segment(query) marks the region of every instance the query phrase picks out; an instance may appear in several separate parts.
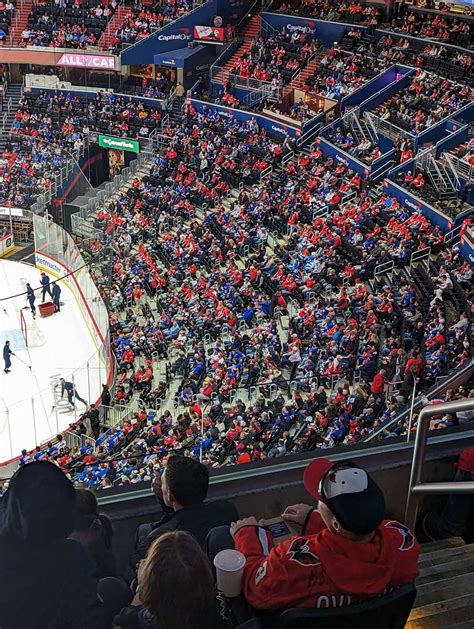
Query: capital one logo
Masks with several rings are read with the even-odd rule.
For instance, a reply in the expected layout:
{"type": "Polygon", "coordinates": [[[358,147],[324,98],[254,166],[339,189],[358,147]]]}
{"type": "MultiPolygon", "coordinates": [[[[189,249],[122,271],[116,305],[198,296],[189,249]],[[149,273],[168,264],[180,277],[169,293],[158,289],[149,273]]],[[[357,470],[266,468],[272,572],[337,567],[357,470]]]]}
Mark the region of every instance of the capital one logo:
{"type": "Polygon", "coordinates": [[[336,157],[336,160],[342,163],[347,166],[349,165],[349,163],[347,159],[345,159],[339,155],[336,154],[335,159],[336,157]]]}
{"type": "Polygon", "coordinates": [[[274,125],[272,125],[271,128],[273,131],[286,135],[288,134],[287,129],[280,127],[278,127],[274,125]]]}
{"type": "Polygon", "coordinates": [[[167,34],[159,35],[157,39],[160,41],[186,40],[190,40],[192,36],[189,27],[184,27],[176,30],[178,32],[167,34]]]}
{"type": "Polygon", "coordinates": [[[306,25],[296,24],[287,24],[286,28],[291,32],[292,31],[298,31],[302,33],[311,34],[315,34],[316,30],[313,26],[315,24],[312,22],[306,22],[306,25]]]}

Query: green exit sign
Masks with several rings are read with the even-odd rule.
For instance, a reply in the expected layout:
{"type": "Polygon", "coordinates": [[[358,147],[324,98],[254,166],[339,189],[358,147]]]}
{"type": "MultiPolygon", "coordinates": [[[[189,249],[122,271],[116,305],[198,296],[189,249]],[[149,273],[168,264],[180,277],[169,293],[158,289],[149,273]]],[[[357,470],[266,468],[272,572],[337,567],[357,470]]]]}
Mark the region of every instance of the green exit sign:
{"type": "Polygon", "coordinates": [[[115,149],[124,151],[128,151],[138,153],[140,152],[140,145],[138,141],[126,138],[104,135],[100,134],[98,137],[99,146],[108,149],[115,149]]]}

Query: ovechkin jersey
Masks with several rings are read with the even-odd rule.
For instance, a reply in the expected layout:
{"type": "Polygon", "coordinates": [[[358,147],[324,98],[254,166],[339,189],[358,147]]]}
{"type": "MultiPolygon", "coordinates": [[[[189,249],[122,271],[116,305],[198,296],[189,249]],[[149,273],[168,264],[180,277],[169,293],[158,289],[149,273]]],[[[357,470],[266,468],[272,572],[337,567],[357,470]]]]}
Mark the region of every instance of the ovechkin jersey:
{"type": "Polygon", "coordinates": [[[372,541],[368,543],[356,542],[330,532],[317,511],[312,511],[308,517],[302,535],[292,537],[274,546],[272,534],[264,528],[255,526],[245,526],[234,533],[235,548],[244,554],[246,559],[243,581],[243,593],[253,607],[263,609],[276,609],[292,607],[309,607],[324,608],[348,605],[361,599],[383,594],[396,587],[413,582],[418,574],[419,545],[413,533],[399,521],[385,520],[380,524],[372,541]]]}

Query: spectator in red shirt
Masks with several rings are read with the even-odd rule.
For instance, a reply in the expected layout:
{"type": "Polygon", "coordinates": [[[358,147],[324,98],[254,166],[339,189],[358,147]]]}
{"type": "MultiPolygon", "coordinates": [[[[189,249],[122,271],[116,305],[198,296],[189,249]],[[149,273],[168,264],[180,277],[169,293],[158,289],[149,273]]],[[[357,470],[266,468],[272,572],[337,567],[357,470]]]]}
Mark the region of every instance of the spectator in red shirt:
{"type": "Polygon", "coordinates": [[[385,369],[381,369],[374,377],[371,383],[371,393],[375,396],[382,396],[384,393],[384,386],[389,383],[386,379],[386,375],[387,373],[385,369]]]}
{"type": "Polygon", "coordinates": [[[227,527],[215,528],[208,537],[208,547],[211,558],[224,547],[234,547],[246,556],[243,580],[243,592],[249,603],[257,609],[279,609],[287,607],[339,607],[366,598],[382,594],[386,589],[413,583],[418,574],[419,546],[414,535],[407,527],[395,520],[384,520],[385,504],[383,492],[369,475],[350,461],[335,463],[321,457],[311,462],[304,472],[305,489],[318,501],[317,509],[305,503],[287,507],[282,515],[283,519],[301,526],[301,534],[288,539],[275,546],[271,532],[260,526],[254,517],[245,518],[231,525],[232,538],[227,527]]]}

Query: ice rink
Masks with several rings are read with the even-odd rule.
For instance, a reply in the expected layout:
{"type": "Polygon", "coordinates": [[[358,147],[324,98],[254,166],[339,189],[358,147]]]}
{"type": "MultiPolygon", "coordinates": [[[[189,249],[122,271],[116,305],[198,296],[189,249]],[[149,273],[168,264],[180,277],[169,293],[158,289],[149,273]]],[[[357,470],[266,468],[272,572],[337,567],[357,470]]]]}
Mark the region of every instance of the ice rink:
{"type": "MultiPolygon", "coordinates": [[[[101,383],[97,346],[87,326],[74,294],[65,282],[60,282],[62,311],[44,319],[39,315],[38,306],[41,302],[41,290],[36,291],[36,319],[34,323],[30,309],[23,311],[28,327],[29,347],[25,346],[20,320],[20,311],[27,303],[24,295],[0,302],[0,343],[2,350],[7,338],[13,351],[11,372],[7,374],[3,371],[4,364],[2,359],[0,374],[0,462],[18,456],[23,448],[30,449],[66,428],[75,420],[86,406],[77,400],[75,412],[65,401],[56,405],[53,384],[61,376],[74,383],[80,396],[92,403],[100,397],[101,383]]],[[[21,293],[27,280],[34,289],[40,285],[40,271],[32,266],[6,260],[0,260],[0,299],[21,293]]],[[[51,282],[56,278],[50,276],[51,282]]]]}

